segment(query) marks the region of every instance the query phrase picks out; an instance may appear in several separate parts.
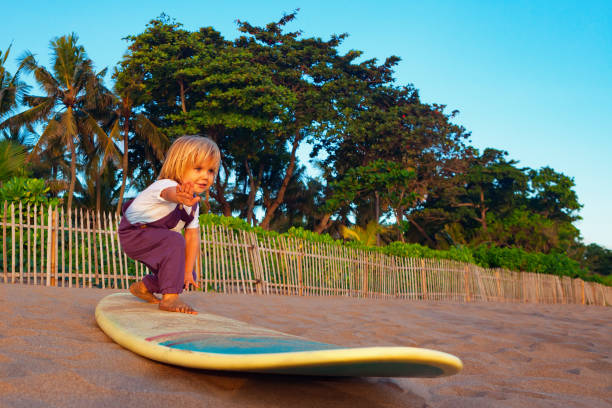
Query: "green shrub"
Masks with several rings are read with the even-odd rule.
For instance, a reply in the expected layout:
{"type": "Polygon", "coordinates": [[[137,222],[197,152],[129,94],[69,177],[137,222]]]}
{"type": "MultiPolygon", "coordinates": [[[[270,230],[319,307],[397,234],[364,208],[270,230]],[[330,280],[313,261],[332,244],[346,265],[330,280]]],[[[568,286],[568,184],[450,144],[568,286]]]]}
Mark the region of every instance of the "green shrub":
{"type": "Polygon", "coordinates": [[[22,177],[14,177],[3,183],[0,189],[0,202],[4,203],[5,201],[12,202],[20,202],[25,206],[29,205],[32,206],[36,205],[40,206],[42,205],[46,206],[51,205],[56,206],[59,202],[59,198],[49,198],[49,187],[45,186],[45,181],[41,179],[22,177]]]}
{"type": "Polygon", "coordinates": [[[376,252],[399,257],[441,259],[451,260],[475,264],[487,268],[502,268],[515,271],[521,271],[579,278],[612,286],[612,275],[605,278],[598,275],[594,275],[581,268],[578,262],[571,259],[564,253],[531,253],[518,248],[503,248],[487,245],[481,245],[475,248],[464,246],[453,247],[448,250],[437,250],[417,244],[411,243],[393,242],[384,247],[368,246],[357,241],[344,242],[336,239],[327,234],[320,234],[298,227],[292,227],[286,233],[280,234],[274,231],[268,231],[258,227],[253,227],[240,218],[222,216],[211,214],[204,214],[199,216],[201,225],[221,225],[236,230],[255,232],[259,238],[281,236],[301,239],[309,242],[336,245],[342,245],[352,248],[372,252],[376,252]]]}

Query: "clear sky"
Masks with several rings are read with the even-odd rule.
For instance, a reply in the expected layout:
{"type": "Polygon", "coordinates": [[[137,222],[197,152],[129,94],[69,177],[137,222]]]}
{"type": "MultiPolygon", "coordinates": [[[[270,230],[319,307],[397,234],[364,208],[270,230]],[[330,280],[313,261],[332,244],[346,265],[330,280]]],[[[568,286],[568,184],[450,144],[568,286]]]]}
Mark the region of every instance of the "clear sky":
{"type": "Polygon", "coordinates": [[[211,25],[229,39],[237,37],[235,19],[242,19],[258,25],[277,20],[284,13],[300,8],[297,20],[288,29],[304,31],[304,35],[328,38],[331,34],[348,33],[349,37],[342,46],[342,50],[356,49],[364,51],[364,57],[382,59],[395,54],[402,59],[396,71],[397,84],[414,84],[425,102],[446,104],[449,110],[461,111],[456,121],[472,132],[472,144],[479,148],[492,147],[509,151],[509,157],[532,169],[547,166],[574,178],[582,208],[579,226],[586,243],[594,242],[612,249],[612,0],[555,1],[501,0],[426,1],[420,0],[379,1],[337,0],[230,1],[184,0],[178,2],[151,0],[145,2],[110,0],[102,3],[75,1],[52,2],[48,1],[6,2],[2,5],[3,23],[0,27],[0,49],[4,50],[13,42],[12,56],[16,57],[26,49],[36,53],[43,64],[49,65],[49,40],[74,31],[98,69],[115,66],[126,49],[125,36],[142,32],[148,21],[164,12],[192,30],[211,25]]]}

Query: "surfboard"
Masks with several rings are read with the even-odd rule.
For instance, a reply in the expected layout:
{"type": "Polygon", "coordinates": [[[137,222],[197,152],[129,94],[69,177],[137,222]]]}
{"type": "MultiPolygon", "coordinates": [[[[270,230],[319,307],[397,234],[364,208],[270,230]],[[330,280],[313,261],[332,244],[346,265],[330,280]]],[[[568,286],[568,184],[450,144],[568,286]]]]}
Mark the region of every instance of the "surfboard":
{"type": "Polygon", "coordinates": [[[147,303],[127,293],[116,293],[107,296],[98,303],[95,312],[96,323],[111,339],[128,350],[150,359],[169,364],[198,369],[279,374],[322,376],[399,377],[438,377],[456,374],[463,368],[460,358],[440,351],[410,347],[347,347],[315,341],[292,335],[251,325],[247,323],[216,315],[201,312],[196,315],[160,311],[156,305],[147,303]]]}

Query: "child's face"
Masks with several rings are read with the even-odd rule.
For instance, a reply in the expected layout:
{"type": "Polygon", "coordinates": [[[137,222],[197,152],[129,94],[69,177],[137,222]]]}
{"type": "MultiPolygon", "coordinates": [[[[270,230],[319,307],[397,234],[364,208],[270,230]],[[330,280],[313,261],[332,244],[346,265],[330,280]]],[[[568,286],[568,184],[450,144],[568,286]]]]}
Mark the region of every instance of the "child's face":
{"type": "Polygon", "coordinates": [[[193,183],[193,189],[196,194],[201,194],[209,189],[213,183],[217,168],[212,160],[209,160],[188,168],[182,179],[182,184],[189,183],[193,183]]]}

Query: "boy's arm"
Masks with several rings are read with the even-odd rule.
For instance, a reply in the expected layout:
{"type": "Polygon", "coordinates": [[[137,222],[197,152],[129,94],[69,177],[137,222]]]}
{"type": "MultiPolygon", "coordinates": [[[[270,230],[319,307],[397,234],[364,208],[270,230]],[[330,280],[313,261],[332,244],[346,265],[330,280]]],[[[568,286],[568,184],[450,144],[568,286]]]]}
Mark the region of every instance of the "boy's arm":
{"type": "Polygon", "coordinates": [[[194,194],[193,187],[193,183],[185,183],[185,184],[172,187],[168,187],[161,191],[160,196],[165,200],[185,205],[190,207],[199,202],[200,198],[199,196],[194,194]]]}
{"type": "Polygon", "coordinates": [[[191,228],[185,230],[186,253],[185,254],[185,284],[188,289],[190,284],[191,284],[198,288],[199,286],[197,282],[199,277],[197,275],[197,270],[196,273],[196,278],[195,282],[192,273],[195,269],[196,257],[197,257],[200,244],[199,233],[199,228],[191,228]]]}

